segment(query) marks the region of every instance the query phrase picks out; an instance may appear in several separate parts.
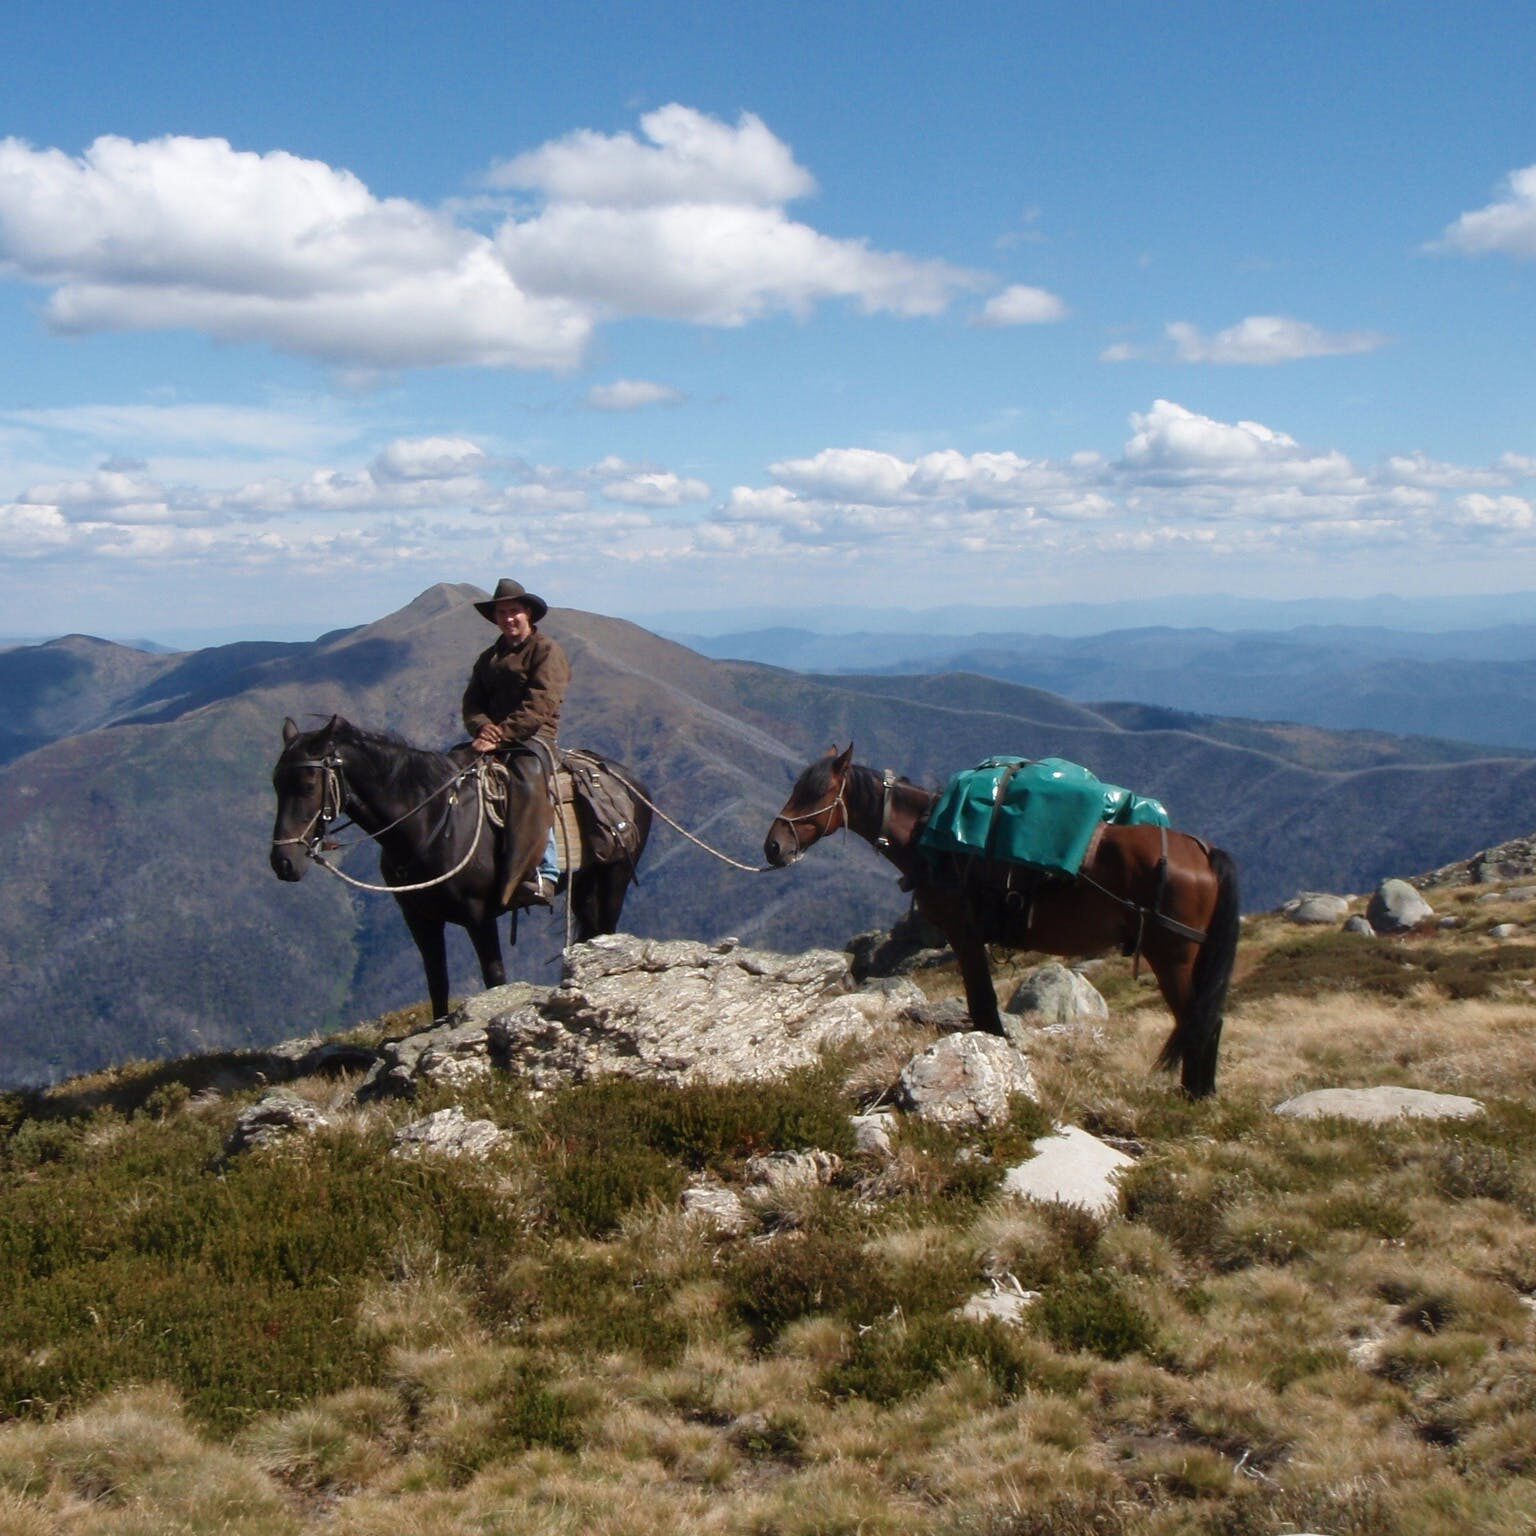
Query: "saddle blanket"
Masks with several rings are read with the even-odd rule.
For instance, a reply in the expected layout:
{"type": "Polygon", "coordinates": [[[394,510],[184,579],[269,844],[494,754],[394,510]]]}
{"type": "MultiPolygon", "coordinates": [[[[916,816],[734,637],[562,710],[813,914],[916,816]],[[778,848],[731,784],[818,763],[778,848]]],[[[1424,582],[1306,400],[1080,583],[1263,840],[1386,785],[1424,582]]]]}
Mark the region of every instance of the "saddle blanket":
{"type": "Polygon", "coordinates": [[[963,854],[1036,867],[1057,875],[1076,876],[1101,825],[1170,825],[1161,802],[1100,781],[1085,767],[1056,757],[1037,760],[995,756],[951,778],[919,838],[918,847],[930,854],[963,854]]]}

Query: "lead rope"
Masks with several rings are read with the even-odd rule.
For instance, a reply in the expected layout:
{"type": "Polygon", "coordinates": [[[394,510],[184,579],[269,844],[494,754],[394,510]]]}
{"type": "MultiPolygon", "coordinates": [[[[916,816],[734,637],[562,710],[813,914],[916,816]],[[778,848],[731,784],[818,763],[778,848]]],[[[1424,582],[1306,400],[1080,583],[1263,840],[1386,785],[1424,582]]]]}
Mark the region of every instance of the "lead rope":
{"type": "MultiPolygon", "coordinates": [[[[609,763],[605,765],[608,771],[642,803],[671,828],[720,861],[738,870],[749,873],[762,873],[774,869],[771,865],[751,866],[738,861],[707,843],[674,820],[609,763]]],[[[787,818],[778,817],[787,821],[811,819],[807,817],[787,818]]],[[[823,807],[810,815],[821,815],[828,807],[823,807]]]]}

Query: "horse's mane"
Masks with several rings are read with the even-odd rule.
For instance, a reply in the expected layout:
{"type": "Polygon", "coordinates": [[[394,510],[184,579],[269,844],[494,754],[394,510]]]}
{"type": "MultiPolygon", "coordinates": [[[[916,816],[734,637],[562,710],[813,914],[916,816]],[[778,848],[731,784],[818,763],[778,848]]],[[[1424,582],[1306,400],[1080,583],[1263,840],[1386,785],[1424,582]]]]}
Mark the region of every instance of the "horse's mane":
{"type": "Polygon", "coordinates": [[[443,753],[414,745],[394,732],[366,730],[343,720],[338,723],[336,735],[367,752],[381,765],[381,788],[407,795],[425,795],[440,788],[459,766],[452,758],[443,753]]]}
{"type": "MultiPolygon", "coordinates": [[[[811,763],[801,774],[794,785],[791,798],[795,803],[803,805],[811,800],[822,801],[830,796],[834,756],[826,755],[811,763]]],[[[882,772],[866,765],[854,763],[850,765],[845,792],[854,799],[874,798],[877,802],[882,790],[882,772]]],[[[926,794],[932,793],[905,776],[898,776],[896,782],[900,785],[917,789],[926,794]]]]}

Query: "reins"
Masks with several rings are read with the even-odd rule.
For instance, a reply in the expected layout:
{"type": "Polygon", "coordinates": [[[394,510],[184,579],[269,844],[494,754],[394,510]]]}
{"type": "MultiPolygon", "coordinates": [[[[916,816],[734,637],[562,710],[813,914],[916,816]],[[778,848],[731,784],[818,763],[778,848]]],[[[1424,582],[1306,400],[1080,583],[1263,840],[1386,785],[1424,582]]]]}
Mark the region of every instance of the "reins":
{"type": "MultiPolygon", "coordinates": [[[[320,806],[299,836],[274,840],[274,846],[302,844],[315,864],[350,886],[367,892],[397,895],[431,889],[454,878],[471,863],[478,849],[487,816],[486,764],[483,758],[458,772],[415,805],[376,831],[363,830],[374,841],[422,810],[439,796],[450,792],[467,779],[475,779],[477,819],[474,836],[465,857],[450,870],[429,880],[405,885],[373,884],[349,875],[324,857],[320,841],[326,827],[341,815],[350,796],[339,755],[333,753],[326,758],[296,761],[289,766],[317,768],[324,774],[320,806]],[[320,835],[310,836],[319,822],[320,835]]],[[[435,837],[445,825],[458,796],[451,793],[441,821],[431,836],[435,837]]]]}

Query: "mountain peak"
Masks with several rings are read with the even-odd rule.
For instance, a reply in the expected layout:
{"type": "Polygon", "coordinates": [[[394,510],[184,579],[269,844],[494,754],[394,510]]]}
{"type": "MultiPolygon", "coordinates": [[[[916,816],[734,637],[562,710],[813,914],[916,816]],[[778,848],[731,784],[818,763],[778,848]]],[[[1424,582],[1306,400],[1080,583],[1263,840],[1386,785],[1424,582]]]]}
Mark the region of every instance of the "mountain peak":
{"type": "Polygon", "coordinates": [[[488,594],[485,590],[472,583],[456,583],[440,582],[426,589],[402,609],[396,611],[390,618],[410,617],[419,620],[428,620],[471,602],[484,600],[488,594]]]}

